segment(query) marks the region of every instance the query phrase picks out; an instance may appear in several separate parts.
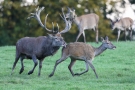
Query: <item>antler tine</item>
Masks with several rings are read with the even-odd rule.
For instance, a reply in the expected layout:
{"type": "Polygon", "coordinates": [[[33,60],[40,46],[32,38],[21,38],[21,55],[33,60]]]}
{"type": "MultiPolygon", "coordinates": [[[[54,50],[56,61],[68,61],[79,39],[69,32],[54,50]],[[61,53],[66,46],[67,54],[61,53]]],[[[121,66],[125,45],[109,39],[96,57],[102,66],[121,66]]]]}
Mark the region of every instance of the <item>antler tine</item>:
{"type": "Polygon", "coordinates": [[[65,22],[66,18],[65,15],[63,11],[63,9],[62,7],[62,12],[64,20],[65,22]]]}
{"type": "Polygon", "coordinates": [[[39,8],[39,6],[35,9],[35,13],[31,13],[31,17],[30,15],[27,19],[35,18],[38,22],[42,28],[46,29],[47,31],[52,33],[52,30],[47,29],[46,26],[47,25],[43,25],[40,19],[40,15],[41,11],[43,11],[45,7],[43,7],[39,8]]]}
{"type": "Polygon", "coordinates": [[[65,33],[69,31],[71,27],[72,22],[70,20],[66,20],[65,13],[64,15],[63,9],[62,7],[62,11],[63,17],[62,17],[60,13],[60,15],[64,21],[66,25],[65,29],[60,32],[61,33],[65,33]]]}
{"type": "Polygon", "coordinates": [[[52,26],[53,26],[52,30],[54,31],[54,23],[52,21],[52,26]]]}
{"type": "Polygon", "coordinates": [[[59,26],[57,22],[58,33],[59,31],[59,26]]]}
{"type": "Polygon", "coordinates": [[[30,13],[31,16],[30,16],[26,19],[30,19],[35,17],[36,19],[35,15],[36,16],[39,9],[39,5],[36,9],[35,7],[35,13],[30,13]]]}
{"type": "Polygon", "coordinates": [[[39,5],[36,9],[35,7],[35,12],[38,12],[39,8],[39,5]]]}
{"type": "Polygon", "coordinates": [[[69,7],[67,7],[69,13],[71,11],[69,7]]]}
{"type": "Polygon", "coordinates": [[[40,11],[37,11],[38,16],[40,16],[41,11],[46,7],[43,7],[38,10],[40,11]]]}
{"type": "Polygon", "coordinates": [[[61,14],[59,14],[63,20],[64,20],[64,19],[61,14]]]}
{"type": "Polygon", "coordinates": [[[46,30],[51,32],[54,33],[53,30],[51,30],[47,28],[46,27],[46,23],[48,15],[48,13],[45,18],[45,22],[44,25],[46,30]]]}
{"type": "Polygon", "coordinates": [[[61,18],[64,20],[64,22],[66,22],[66,18],[64,12],[63,12],[63,8],[62,8],[62,15],[60,14],[61,18]],[[63,15],[63,16],[62,16],[63,15]]]}

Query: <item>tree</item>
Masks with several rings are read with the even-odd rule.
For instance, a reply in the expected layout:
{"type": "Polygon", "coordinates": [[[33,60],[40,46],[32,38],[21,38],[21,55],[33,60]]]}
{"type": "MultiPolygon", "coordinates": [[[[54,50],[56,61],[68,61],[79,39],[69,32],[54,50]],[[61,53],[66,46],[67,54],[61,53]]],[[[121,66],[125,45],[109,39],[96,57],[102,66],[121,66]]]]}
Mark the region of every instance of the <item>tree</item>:
{"type": "MultiPolygon", "coordinates": [[[[15,44],[17,41],[19,39],[26,36],[33,36],[33,37],[37,36],[46,35],[47,33],[38,23],[35,19],[31,19],[28,25],[27,21],[27,17],[31,14],[30,13],[34,12],[35,8],[44,6],[45,8],[46,9],[42,12],[41,13],[41,19],[44,23],[44,19],[47,13],[49,14],[47,21],[47,28],[51,29],[52,28],[52,24],[50,23],[54,22],[55,26],[55,29],[57,29],[56,27],[56,23],[58,23],[60,27],[60,30],[64,29],[65,25],[64,21],[61,18],[59,14],[60,12],[61,14],[61,9],[64,8],[65,13],[67,12],[67,8],[65,7],[75,8],[78,16],[89,13],[95,13],[100,16],[99,27],[99,36],[103,36],[108,35],[110,39],[114,39],[115,37],[112,33],[111,29],[110,31],[109,21],[106,17],[107,12],[106,11],[107,6],[106,5],[107,0],[64,0],[38,0],[38,2],[33,2],[35,3],[29,4],[25,1],[27,0],[4,0],[0,5],[0,45],[15,45],[15,44]]],[[[63,35],[63,38],[64,36],[66,42],[74,42],[76,37],[78,34],[78,30],[76,25],[74,24],[73,23],[71,30],[63,35]]],[[[90,31],[85,31],[86,33],[86,39],[88,42],[93,41],[95,41],[95,32],[88,30],[90,31]]],[[[82,39],[81,37],[79,41],[83,41],[83,37],[82,39]]],[[[32,0],[35,1],[37,0],[32,0]]]]}

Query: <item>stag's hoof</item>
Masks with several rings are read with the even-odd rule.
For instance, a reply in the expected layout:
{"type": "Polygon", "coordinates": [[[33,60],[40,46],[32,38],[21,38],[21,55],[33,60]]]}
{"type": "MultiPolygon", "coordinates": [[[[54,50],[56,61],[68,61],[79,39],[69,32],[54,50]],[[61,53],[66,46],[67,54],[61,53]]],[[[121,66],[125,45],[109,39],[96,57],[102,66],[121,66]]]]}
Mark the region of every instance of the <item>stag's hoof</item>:
{"type": "Polygon", "coordinates": [[[50,74],[49,77],[52,77],[53,75],[54,74],[50,74]]]}
{"type": "Polygon", "coordinates": [[[28,74],[29,75],[33,73],[33,71],[29,71],[28,74]]]}
{"type": "Polygon", "coordinates": [[[24,68],[21,68],[19,74],[21,74],[24,70],[24,68]]]}

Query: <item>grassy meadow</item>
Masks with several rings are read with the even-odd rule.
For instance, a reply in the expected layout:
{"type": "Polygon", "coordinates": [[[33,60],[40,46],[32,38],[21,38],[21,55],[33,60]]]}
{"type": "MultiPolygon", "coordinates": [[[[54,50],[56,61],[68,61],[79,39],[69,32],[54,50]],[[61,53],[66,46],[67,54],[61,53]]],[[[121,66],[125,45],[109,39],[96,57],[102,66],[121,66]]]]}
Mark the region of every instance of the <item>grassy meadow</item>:
{"type": "MultiPolygon", "coordinates": [[[[70,63],[70,59],[69,58],[65,61],[59,64],[53,77],[49,78],[48,75],[52,72],[55,62],[55,61],[59,59],[61,55],[61,49],[53,56],[48,57],[44,59],[43,66],[41,71],[41,75],[42,76],[38,77],[38,65],[36,68],[33,74],[29,75],[27,75],[28,71],[32,69],[33,67],[33,61],[29,60],[24,60],[24,66],[25,66],[23,74],[19,74],[19,71],[21,67],[21,64],[19,60],[14,71],[13,75],[10,75],[12,66],[15,58],[15,46],[4,46],[0,47],[0,90],[135,90],[135,41],[130,42],[130,41],[125,42],[121,41],[122,42],[112,42],[117,48],[114,50],[107,50],[100,55],[94,58],[93,64],[99,77],[98,79],[96,78],[94,73],[91,68],[90,68],[88,72],[80,76],[78,76],[72,77],[68,69],[68,64],[70,63]]],[[[85,69],[85,63],[81,61],[77,61],[73,67],[73,70],[76,74],[76,72],[80,72],[85,69]]],[[[90,44],[94,46],[97,47],[102,44],[101,43],[97,44],[93,42],[91,42],[87,44],[90,44]]]]}

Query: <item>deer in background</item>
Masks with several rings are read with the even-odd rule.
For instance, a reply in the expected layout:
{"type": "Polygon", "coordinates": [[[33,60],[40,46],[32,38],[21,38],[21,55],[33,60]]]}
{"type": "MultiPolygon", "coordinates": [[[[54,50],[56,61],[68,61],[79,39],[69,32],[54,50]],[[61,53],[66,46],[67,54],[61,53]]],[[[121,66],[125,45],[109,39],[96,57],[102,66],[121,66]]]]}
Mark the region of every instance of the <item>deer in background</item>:
{"type": "Polygon", "coordinates": [[[126,31],[130,31],[130,40],[132,40],[132,30],[133,20],[131,18],[127,17],[123,18],[119,19],[121,20],[116,20],[114,23],[111,19],[111,26],[112,30],[117,29],[118,29],[118,31],[117,42],[118,42],[120,35],[121,31],[124,31],[125,33],[125,42],[127,39],[126,38],[127,34],[126,36],[126,31]]]}
{"type": "Polygon", "coordinates": [[[83,30],[89,29],[93,29],[96,33],[96,41],[98,44],[98,28],[99,16],[93,13],[92,14],[88,14],[77,17],[76,12],[75,14],[75,9],[70,9],[68,6],[68,14],[67,12],[65,16],[67,17],[65,18],[68,18],[74,22],[77,26],[79,30],[79,33],[76,39],[76,43],[81,35],[82,34],[83,34],[84,40],[84,42],[86,42],[85,35],[85,31],[83,30]]]}
{"type": "Polygon", "coordinates": [[[107,49],[114,49],[117,47],[115,46],[109,41],[107,35],[104,40],[102,37],[102,44],[98,47],[96,48],[92,46],[85,43],[79,42],[70,43],[65,47],[63,47],[62,51],[62,55],[60,59],[56,61],[54,68],[52,72],[49,76],[49,77],[53,76],[57,66],[59,64],[63,61],[67,59],[69,56],[71,60],[71,61],[68,67],[70,72],[72,75],[73,76],[77,75],[81,75],[87,72],[88,72],[89,68],[89,66],[91,67],[95,74],[98,79],[98,76],[94,67],[92,63],[92,62],[94,59],[94,57],[99,55],[104,51],[107,49]],[[86,68],[86,70],[80,73],[75,73],[72,71],[72,67],[76,61],[76,60],[80,60],[85,62],[86,68]]]}
{"type": "MultiPolygon", "coordinates": [[[[21,63],[21,68],[19,73],[21,74],[24,70],[24,66],[23,61],[25,59],[32,59],[34,63],[34,67],[28,72],[28,75],[32,74],[38,63],[37,58],[39,61],[39,69],[38,76],[40,76],[41,69],[42,67],[42,63],[45,57],[50,56],[55,54],[61,46],[66,46],[66,42],[62,39],[64,38],[62,37],[60,32],[48,29],[47,27],[46,29],[46,22],[48,14],[46,16],[45,20],[45,24],[43,25],[40,19],[40,13],[44,8],[43,6],[41,9],[37,8],[35,13],[31,13],[31,16],[27,18],[29,19],[31,18],[35,18],[41,26],[42,27],[49,32],[53,34],[52,35],[50,34],[47,36],[31,37],[25,37],[18,40],[16,44],[16,57],[13,65],[11,74],[12,74],[17,63],[20,57],[21,63]]],[[[65,22],[66,26],[64,30],[70,29],[71,28],[71,24],[70,21],[67,21],[63,12],[63,17],[62,17],[65,22]]],[[[57,23],[58,28],[59,30],[59,27],[57,23]]],[[[53,28],[54,30],[54,27],[53,28]]]]}

